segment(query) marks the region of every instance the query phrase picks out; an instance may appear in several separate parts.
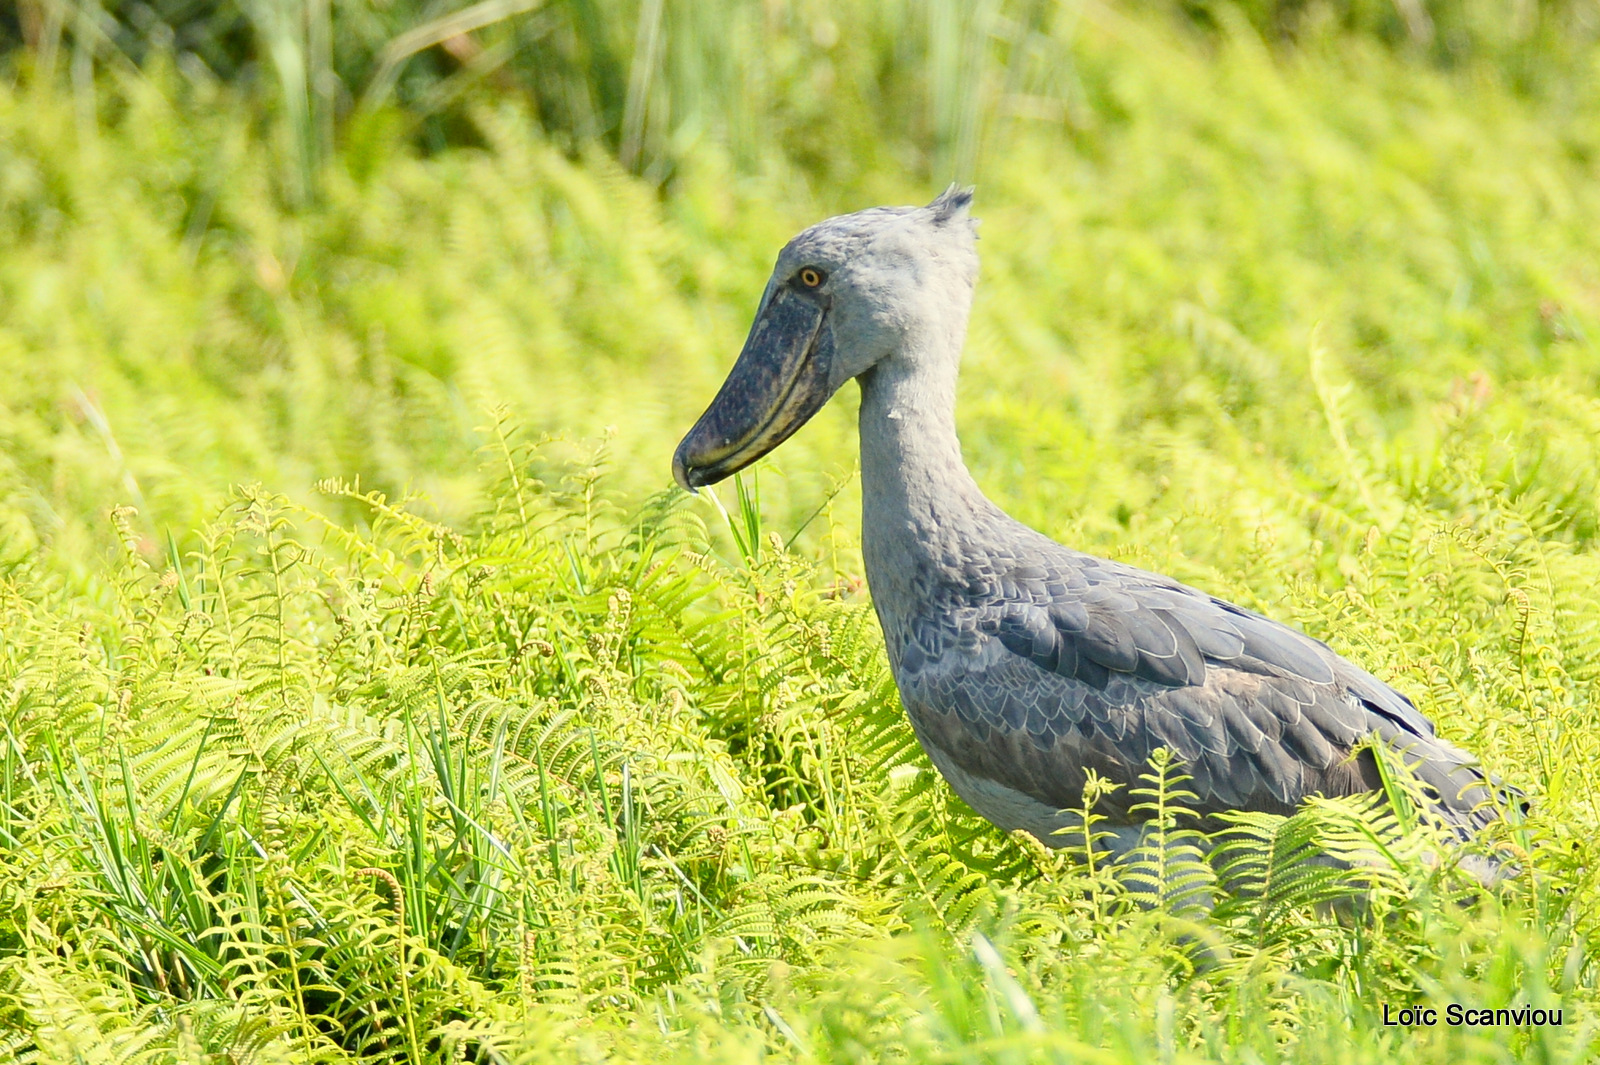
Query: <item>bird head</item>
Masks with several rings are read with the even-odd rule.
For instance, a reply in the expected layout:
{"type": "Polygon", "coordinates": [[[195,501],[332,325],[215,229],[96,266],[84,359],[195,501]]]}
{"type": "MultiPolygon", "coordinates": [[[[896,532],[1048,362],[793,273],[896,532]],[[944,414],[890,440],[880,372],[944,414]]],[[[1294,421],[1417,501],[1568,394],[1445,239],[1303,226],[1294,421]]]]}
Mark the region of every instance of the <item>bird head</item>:
{"type": "Polygon", "coordinates": [[[963,330],[977,272],[975,222],[968,213],[973,191],[953,186],[926,207],[879,207],[831,218],[802,232],[781,251],[742,351],[712,403],[680,443],[673,458],[673,477],[687,490],[713,484],[746,467],[778,446],[815,415],[844,382],[868,372],[886,359],[933,357],[947,348],[919,343],[919,335],[932,330],[963,330]]]}

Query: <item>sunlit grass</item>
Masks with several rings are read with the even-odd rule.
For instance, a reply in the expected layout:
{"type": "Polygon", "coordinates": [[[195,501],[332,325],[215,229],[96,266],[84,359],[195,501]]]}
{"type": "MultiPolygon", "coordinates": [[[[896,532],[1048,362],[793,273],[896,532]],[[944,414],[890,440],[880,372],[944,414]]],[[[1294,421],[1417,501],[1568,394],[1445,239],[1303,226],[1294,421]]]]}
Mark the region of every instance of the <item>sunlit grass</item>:
{"type": "MultiPolygon", "coordinates": [[[[1209,916],[1182,902],[1203,870],[1095,867],[1000,835],[953,798],[919,753],[898,709],[860,577],[851,394],[714,503],[669,488],[669,451],[732,361],[776,250],[798,227],[835,210],[932,196],[915,160],[820,183],[780,158],[756,168],[707,142],[661,192],[600,153],[550,145],[515,106],[464,104],[481,148],[421,156],[380,115],[350,128],[312,198],[285,187],[285,146],[233,93],[162,67],[101,79],[95,116],[67,87],[23,82],[0,91],[0,605],[0,1028],[19,1060],[451,1060],[583,1059],[1429,1061],[1582,1060],[1595,1022],[1596,700],[1600,676],[1600,352],[1600,198],[1592,121],[1557,98],[1520,96],[1490,71],[1440,73],[1341,37],[1277,56],[1237,28],[1198,42],[1162,21],[1089,6],[1047,38],[1051,93],[989,125],[975,157],[984,266],[958,417],[977,478],[1011,512],[1073,545],[1163,571],[1306,628],[1408,692],[1442,729],[1533,800],[1517,877],[1495,893],[1409,857],[1375,875],[1364,907],[1326,907],[1343,882],[1229,897],[1209,916]],[[1566,1026],[1537,1031],[1384,1028],[1384,1003],[1560,1006],[1566,1026]]],[[[1247,828],[1239,862],[1368,829],[1412,855],[1429,843],[1358,805],[1247,828]]],[[[1181,780],[1149,780],[1150,802],[1181,807],[1181,780]]]]}

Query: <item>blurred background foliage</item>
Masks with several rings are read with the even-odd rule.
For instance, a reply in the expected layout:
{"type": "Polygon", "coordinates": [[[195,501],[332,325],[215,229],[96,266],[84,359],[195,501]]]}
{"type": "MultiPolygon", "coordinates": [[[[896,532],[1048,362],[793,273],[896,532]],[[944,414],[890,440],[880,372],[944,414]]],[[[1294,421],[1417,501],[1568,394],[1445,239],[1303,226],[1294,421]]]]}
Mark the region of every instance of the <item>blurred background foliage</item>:
{"type": "MultiPolygon", "coordinates": [[[[191,74],[234,86],[282,123],[301,196],[353,120],[392,106],[425,150],[484,142],[470,117],[470,101],[485,93],[521,101],[551,141],[570,151],[600,145],[658,185],[711,142],[725,149],[747,170],[778,153],[834,187],[889,164],[961,178],[970,176],[986,128],[1009,113],[1059,105],[1072,86],[1059,46],[1078,16],[1071,6],[1044,0],[894,0],[884,3],[714,1],[685,5],[652,0],[480,0],[476,3],[339,0],[21,0],[0,18],[0,48],[51,69],[64,64],[80,79],[98,65],[148,63],[153,56],[176,58],[191,74]]],[[[1289,49],[1352,34],[1442,68],[1491,67],[1522,93],[1563,95],[1587,67],[1600,24],[1600,9],[1590,0],[1258,0],[1239,4],[1202,0],[1157,0],[1132,7],[1206,39],[1242,19],[1268,44],[1289,49]]]]}
{"type": "MultiPolygon", "coordinates": [[[[664,447],[695,412],[735,350],[774,250],[808,221],[869,203],[924,200],[951,178],[979,182],[986,254],[963,406],[970,455],[1034,522],[1091,519],[1099,496],[1125,521],[1150,497],[1144,472],[1177,456],[1169,437],[1246,440],[1304,471],[1326,456],[1326,441],[1298,431],[1349,384],[1362,435],[1436,437],[1432,407],[1463,390],[1518,402],[1529,387],[1585,396],[1593,380],[1595,162],[1600,155],[1593,4],[1482,3],[1144,7],[1043,3],[589,3],[439,5],[300,3],[110,5],[32,0],[7,9],[0,185],[0,339],[25,367],[7,401],[14,498],[33,534],[51,541],[124,497],[140,505],[149,535],[196,526],[228,482],[259,477],[300,497],[318,476],[345,471],[387,490],[424,489],[448,515],[467,505],[459,459],[489,403],[509,402],[535,431],[614,436],[619,475],[637,488],[661,483],[664,447]],[[1051,458],[1063,432],[1096,447],[1093,463],[1051,458]],[[1312,349],[1328,352],[1317,388],[1309,388],[1312,349]]],[[[848,397],[770,466],[767,504],[793,527],[849,475],[848,397]]],[[[1574,537],[1596,534],[1587,456],[1520,428],[1501,462],[1519,463],[1524,445],[1577,479],[1559,501],[1574,537]]]]}
{"type": "Polygon", "coordinates": [[[1584,1060],[1600,981],[1595,715],[1600,674],[1600,50],[1593,2],[1145,4],[824,0],[124,3],[28,0],[0,12],[0,693],[0,1049],[19,1060],[402,1060],[415,1057],[874,1060],[1584,1060]],[[932,778],[899,714],[860,581],[851,389],[734,491],[690,501],[669,487],[669,451],[731,364],[778,247],[817,217],[878,203],[926,201],[952,179],[978,182],[984,264],[959,401],[965,450],[979,480],[1014,515],[1076,546],[1158,569],[1306,628],[1411,693],[1442,728],[1533,797],[1528,876],[1489,896],[1411,861],[1395,867],[1363,919],[1335,921],[1304,894],[1198,917],[1131,907],[1125,884],[997,836],[932,778]],[[1565,1004],[1569,1028],[1540,1034],[1385,1030],[1376,1010],[1399,1001],[1565,1004]],[[1198,935],[1222,966],[1195,965],[1198,935]]]}

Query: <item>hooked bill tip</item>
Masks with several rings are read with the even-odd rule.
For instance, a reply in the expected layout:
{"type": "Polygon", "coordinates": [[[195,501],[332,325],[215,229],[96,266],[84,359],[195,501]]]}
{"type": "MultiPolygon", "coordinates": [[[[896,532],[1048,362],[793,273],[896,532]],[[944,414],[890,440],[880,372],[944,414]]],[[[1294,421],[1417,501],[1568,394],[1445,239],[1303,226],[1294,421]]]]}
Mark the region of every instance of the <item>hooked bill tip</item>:
{"type": "Polygon", "coordinates": [[[695,483],[694,473],[698,472],[687,464],[684,457],[684,445],[680,444],[673,457],[672,470],[674,480],[680,487],[691,494],[697,494],[699,485],[695,483]]]}

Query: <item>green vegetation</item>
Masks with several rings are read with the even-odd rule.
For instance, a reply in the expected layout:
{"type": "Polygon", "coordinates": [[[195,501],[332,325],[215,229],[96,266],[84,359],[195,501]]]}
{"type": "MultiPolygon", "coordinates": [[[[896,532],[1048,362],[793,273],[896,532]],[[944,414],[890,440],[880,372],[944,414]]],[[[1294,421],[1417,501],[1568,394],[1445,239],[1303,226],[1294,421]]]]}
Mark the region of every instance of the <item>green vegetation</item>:
{"type": "Polygon", "coordinates": [[[1585,7],[1531,6],[1523,31],[1495,37],[1474,5],[1302,10],[1292,50],[1258,36],[1288,9],[1196,8],[1187,19],[1089,4],[991,12],[984,48],[927,7],[884,5],[858,34],[853,6],[725,5],[768,36],[743,38],[761,94],[707,80],[703,111],[684,104],[695,65],[665,45],[659,109],[581,123],[548,110],[547,87],[496,85],[495,69],[598,86],[602,75],[528,58],[585,43],[581,25],[500,20],[473,40],[500,59],[468,79],[430,51],[388,102],[357,107],[387,38],[431,13],[395,2],[361,48],[339,34],[330,111],[297,110],[236,32],[206,70],[153,35],[137,49],[80,6],[44,3],[0,93],[0,911],[0,1056],[21,1061],[1307,1061],[1586,1061],[1600,1020],[1600,802],[1591,768],[1600,760],[1600,138],[1585,7]],[[1227,889],[1186,853],[1181,772],[1153,765],[1143,799],[1170,813],[1169,848],[1119,869],[1001,836],[947,792],[904,725],[860,578],[850,395],[717,502],[669,489],[668,455],[736,352],[776,248],[803,224],[839,209],[928,199],[952,170],[977,178],[985,263],[959,412],[970,464],[991,494],[1017,516],[1071,544],[1169,573],[1308,629],[1394,683],[1534,803],[1527,823],[1496,841],[1520,851],[1521,874],[1490,893],[1446,865],[1396,780],[1394,801],[1322,803],[1287,821],[1246,819],[1223,848],[1227,889]],[[1562,1028],[1385,1028],[1384,1004],[1561,1007],[1562,1028]],[[1386,855],[1347,874],[1295,861],[1317,845],[1386,855]],[[1435,37],[1389,22],[1430,11],[1435,37]]]}

